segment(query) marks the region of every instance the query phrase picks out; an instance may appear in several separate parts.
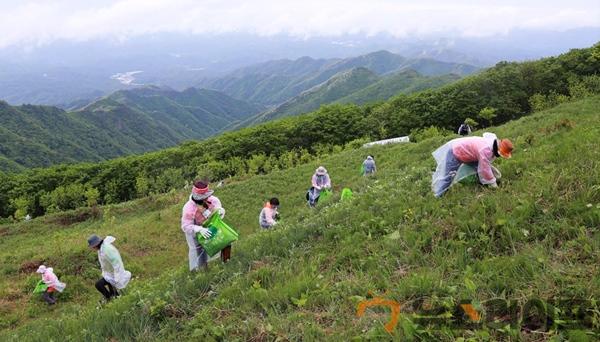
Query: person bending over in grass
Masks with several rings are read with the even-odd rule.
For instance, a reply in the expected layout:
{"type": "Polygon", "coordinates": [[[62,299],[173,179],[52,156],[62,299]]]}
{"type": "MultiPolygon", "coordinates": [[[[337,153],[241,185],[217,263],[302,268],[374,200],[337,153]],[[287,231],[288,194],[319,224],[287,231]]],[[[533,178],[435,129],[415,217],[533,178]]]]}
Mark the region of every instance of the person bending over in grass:
{"type": "Polygon", "coordinates": [[[362,166],[362,173],[364,176],[368,176],[375,175],[376,171],[376,166],[375,161],[373,156],[369,155],[363,163],[362,166]]]}
{"type": "Polygon", "coordinates": [[[56,299],[54,298],[54,294],[56,291],[61,292],[65,289],[66,285],[58,280],[58,277],[53,273],[53,268],[40,265],[36,272],[42,275],[42,281],[47,287],[46,291],[43,292],[42,297],[48,305],[52,305],[56,303],[56,299]]]}
{"type": "MultiPolygon", "coordinates": [[[[192,271],[207,267],[208,261],[208,254],[198,242],[196,238],[196,234],[200,234],[207,239],[211,237],[210,231],[201,225],[215,212],[218,212],[222,219],[225,215],[225,211],[222,207],[220,200],[213,195],[214,191],[210,189],[207,183],[197,180],[192,187],[192,192],[187,203],[184,206],[182,211],[181,228],[185,234],[189,250],[189,269],[192,271]]],[[[231,245],[230,245],[221,250],[221,258],[223,262],[227,262],[230,258],[231,254],[231,245]]]]}
{"type": "Polygon", "coordinates": [[[477,163],[477,170],[480,182],[485,185],[493,187],[497,187],[496,179],[491,168],[491,164],[497,157],[510,158],[512,155],[513,145],[511,141],[507,139],[499,140],[494,133],[484,133],[482,137],[467,137],[454,139],[445,144],[432,153],[437,163],[437,167],[435,172],[432,177],[432,189],[436,197],[442,196],[449,188],[457,171],[462,163],[477,163]]]}
{"type": "Polygon", "coordinates": [[[325,190],[329,190],[331,187],[331,181],[327,171],[323,166],[319,166],[312,177],[312,186],[307,193],[308,201],[309,206],[314,207],[316,204],[320,195],[321,191],[325,190]]]}
{"type": "Polygon", "coordinates": [[[276,224],[279,217],[278,209],[280,204],[278,198],[274,197],[267,202],[265,204],[259,215],[259,224],[262,229],[270,229],[276,224]]]}
{"type": "Polygon", "coordinates": [[[88,238],[88,247],[97,251],[102,274],[102,278],[96,282],[95,287],[104,297],[108,301],[115,297],[119,297],[119,291],[125,288],[128,284],[131,278],[131,273],[125,269],[122,259],[119,252],[116,247],[112,244],[117,238],[109,236],[103,239],[96,235],[93,235],[88,238]]]}

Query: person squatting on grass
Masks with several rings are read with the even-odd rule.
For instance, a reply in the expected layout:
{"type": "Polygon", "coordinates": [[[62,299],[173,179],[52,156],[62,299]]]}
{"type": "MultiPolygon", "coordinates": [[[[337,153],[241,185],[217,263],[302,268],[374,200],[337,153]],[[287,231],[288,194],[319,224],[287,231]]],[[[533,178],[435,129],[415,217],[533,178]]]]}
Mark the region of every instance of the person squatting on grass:
{"type": "Polygon", "coordinates": [[[432,154],[438,164],[435,172],[432,176],[432,189],[436,197],[442,196],[449,188],[457,171],[462,163],[477,163],[477,172],[481,183],[496,188],[497,184],[490,164],[498,157],[509,158],[512,156],[513,145],[511,141],[507,139],[498,140],[497,136],[492,133],[484,133],[482,137],[466,137],[454,139],[435,150],[432,154]]]}
{"type": "MultiPolygon", "coordinates": [[[[196,238],[196,234],[200,234],[207,239],[211,237],[210,231],[201,225],[216,211],[223,218],[225,214],[225,210],[223,209],[220,201],[217,197],[213,196],[214,191],[209,188],[208,184],[202,181],[196,180],[192,188],[192,192],[182,211],[181,228],[185,234],[186,239],[189,249],[189,267],[190,271],[202,268],[206,268],[208,263],[208,255],[196,238]]],[[[231,245],[230,245],[221,250],[221,258],[223,262],[227,262],[231,255],[231,245]]]]}
{"type": "Polygon", "coordinates": [[[109,236],[103,239],[95,235],[88,237],[88,247],[97,251],[103,277],[96,282],[95,287],[104,297],[108,301],[115,297],[120,296],[118,291],[125,288],[131,279],[131,273],[125,269],[122,259],[119,252],[116,247],[112,244],[117,238],[109,236]]]}
{"type": "Polygon", "coordinates": [[[312,186],[309,190],[307,194],[307,198],[309,206],[314,207],[316,204],[322,190],[329,190],[331,187],[331,181],[327,171],[323,166],[319,166],[312,177],[312,186]]]}
{"type": "Polygon", "coordinates": [[[364,176],[368,176],[375,175],[376,171],[376,166],[375,161],[373,156],[369,155],[363,162],[362,167],[362,173],[364,176]]]}
{"type": "Polygon", "coordinates": [[[279,217],[278,209],[280,204],[278,198],[274,197],[265,203],[265,204],[259,215],[259,224],[262,229],[270,229],[276,224],[279,217]]]}
{"type": "Polygon", "coordinates": [[[58,277],[53,273],[53,268],[42,265],[37,269],[36,273],[41,274],[43,283],[47,285],[47,290],[43,292],[42,297],[48,305],[52,305],[56,303],[56,299],[54,298],[54,294],[56,291],[61,292],[66,288],[66,284],[59,281],[58,277]]]}

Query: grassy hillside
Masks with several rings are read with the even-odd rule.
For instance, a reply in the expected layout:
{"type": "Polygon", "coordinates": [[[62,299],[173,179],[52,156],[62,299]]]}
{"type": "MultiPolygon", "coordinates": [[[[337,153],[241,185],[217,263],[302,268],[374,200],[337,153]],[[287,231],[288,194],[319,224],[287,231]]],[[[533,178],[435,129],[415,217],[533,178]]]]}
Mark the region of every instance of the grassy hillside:
{"type": "Polygon", "coordinates": [[[153,87],[116,92],[96,101],[77,111],[67,112],[55,107],[26,105],[11,106],[0,100],[0,157],[13,163],[0,163],[0,170],[17,171],[32,167],[43,167],[61,163],[71,163],[81,161],[99,161],[129,154],[142,153],[175,145],[185,140],[206,138],[219,132],[227,126],[234,124],[263,110],[263,107],[232,98],[216,91],[191,88],[181,92],[153,87]]]}
{"type": "Polygon", "coordinates": [[[379,51],[368,54],[344,59],[313,59],[309,57],[303,57],[296,60],[283,60],[271,61],[239,69],[223,77],[204,81],[201,86],[221,91],[233,97],[269,106],[278,105],[326,81],[338,73],[361,67],[366,68],[379,75],[383,75],[397,71],[411,69],[428,76],[435,76],[452,73],[466,75],[476,72],[479,68],[464,64],[442,62],[431,59],[408,59],[402,56],[385,51],[379,51]]]}
{"type": "MultiPolygon", "coordinates": [[[[123,341],[140,340],[262,341],[267,340],[454,340],[458,338],[478,340],[597,340],[600,331],[598,302],[588,301],[587,321],[577,330],[566,329],[564,319],[542,324],[533,311],[511,324],[505,310],[497,308],[494,316],[492,305],[500,299],[514,300],[521,307],[532,299],[597,299],[600,294],[600,186],[600,149],[600,96],[566,104],[490,129],[501,137],[510,137],[517,145],[513,159],[496,161],[503,175],[502,185],[495,190],[477,186],[457,186],[441,199],[432,198],[429,182],[434,163],[430,153],[450,138],[438,136],[411,144],[344,151],[315,163],[238,182],[216,191],[228,209],[227,220],[240,229],[242,238],[235,244],[233,261],[224,266],[216,264],[206,273],[192,274],[187,273],[185,245],[179,226],[179,213],[185,194],[175,194],[105,209],[103,218],[62,227],[50,216],[25,224],[3,227],[1,240],[3,325],[16,327],[31,318],[43,317],[0,335],[0,339],[20,341],[55,340],[123,341]],[[94,268],[94,257],[85,248],[85,236],[94,231],[116,235],[126,263],[135,275],[126,295],[103,308],[96,308],[91,282],[100,275],[94,268]],[[343,185],[355,190],[354,200],[308,211],[302,200],[311,173],[319,163],[328,167],[338,194],[343,185]],[[33,260],[51,263],[70,286],[58,306],[50,309],[28,295],[36,278],[29,265],[33,260]],[[259,232],[254,222],[262,201],[273,194],[281,196],[284,223],[275,231],[259,232]],[[357,303],[372,296],[379,296],[402,303],[400,319],[391,336],[382,326],[390,317],[388,309],[371,309],[361,318],[356,316],[357,303]],[[455,309],[462,300],[469,300],[477,311],[484,313],[485,326],[464,326],[469,322],[455,309]],[[376,178],[364,179],[358,175],[359,164],[367,153],[374,154],[380,171],[376,178]],[[455,329],[423,320],[423,312],[435,313],[459,325],[455,329]]],[[[561,318],[581,304],[560,307],[561,318]]]]}
{"type": "Polygon", "coordinates": [[[460,76],[453,74],[438,76],[423,76],[412,69],[404,71],[398,72],[386,76],[380,80],[362,89],[335,101],[337,103],[346,103],[363,104],[388,100],[390,98],[399,94],[408,94],[440,87],[453,82],[459,80],[460,76]]]}

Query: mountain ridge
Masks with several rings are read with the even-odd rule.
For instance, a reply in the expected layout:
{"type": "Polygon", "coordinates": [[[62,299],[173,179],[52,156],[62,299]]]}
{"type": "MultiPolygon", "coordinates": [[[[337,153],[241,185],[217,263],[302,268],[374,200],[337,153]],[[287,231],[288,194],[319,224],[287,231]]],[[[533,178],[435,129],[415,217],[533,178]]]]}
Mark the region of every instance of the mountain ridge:
{"type": "Polygon", "coordinates": [[[451,83],[461,78],[457,75],[452,74],[437,76],[424,76],[411,69],[404,69],[400,71],[378,75],[365,67],[357,67],[339,72],[323,83],[318,84],[281,104],[266,111],[253,116],[233,127],[237,128],[262,123],[271,120],[288,116],[298,115],[316,110],[322,105],[341,103],[364,104],[372,102],[384,101],[399,94],[407,94],[428,89],[433,89],[451,83]]]}
{"type": "Polygon", "coordinates": [[[207,79],[199,84],[203,87],[219,90],[235,98],[240,98],[267,106],[279,105],[309,89],[326,81],[337,73],[357,67],[365,67],[379,75],[383,75],[404,69],[413,69],[426,76],[438,76],[444,74],[456,73],[464,76],[475,72],[480,69],[472,65],[437,61],[429,58],[417,59],[409,59],[382,49],[368,54],[348,58],[316,59],[309,57],[302,57],[294,60],[284,59],[261,63],[238,69],[222,77],[211,79],[207,79]],[[300,69],[300,71],[290,72],[290,68],[300,69]]]}
{"type": "Polygon", "coordinates": [[[0,100],[0,137],[3,143],[0,149],[0,157],[13,162],[0,162],[0,170],[19,171],[25,168],[48,166],[55,164],[88,161],[96,162],[125,155],[141,153],[177,145],[186,140],[202,139],[217,134],[227,127],[261,111],[263,107],[232,98],[225,94],[213,90],[190,88],[180,92],[169,88],[153,86],[148,86],[127,90],[120,90],[96,100],[77,110],[69,112],[53,106],[29,105],[12,106],[0,100]]]}

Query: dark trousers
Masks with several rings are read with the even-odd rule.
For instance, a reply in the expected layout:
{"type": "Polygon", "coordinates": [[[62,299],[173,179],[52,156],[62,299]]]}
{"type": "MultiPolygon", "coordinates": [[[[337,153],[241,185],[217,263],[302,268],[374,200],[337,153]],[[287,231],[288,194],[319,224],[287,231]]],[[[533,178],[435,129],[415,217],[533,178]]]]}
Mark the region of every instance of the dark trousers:
{"type": "Polygon", "coordinates": [[[119,296],[119,294],[116,288],[103,278],[102,278],[96,282],[95,286],[98,291],[108,300],[112,299],[111,298],[119,296]]]}
{"type": "Polygon", "coordinates": [[[311,187],[308,191],[306,195],[306,198],[310,207],[315,207],[318,202],[320,195],[320,190],[317,189],[313,187],[311,187]]]}
{"type": "Polygon", "coordinates": [[[231,245],[227,246],[221,250],[221,256],[222,262],[226,262],[230,259],[231,255],[231,245]]]}
{"type": "Polygon", "coordinates": [[[47,292],[47,291],[43,293],[42,297],[44,300],[48,305],[52,305],[56,303],[56,299],[54,298],[53,293],[47,292]]]}

